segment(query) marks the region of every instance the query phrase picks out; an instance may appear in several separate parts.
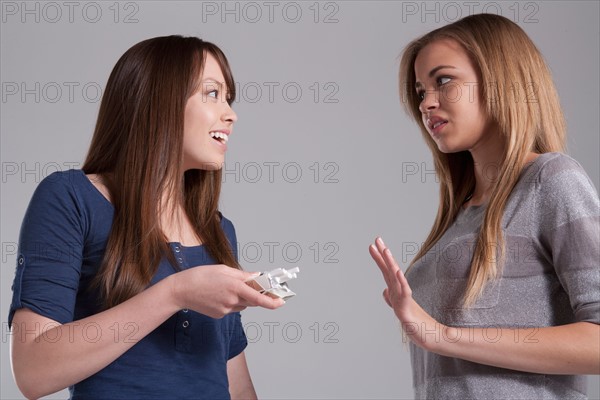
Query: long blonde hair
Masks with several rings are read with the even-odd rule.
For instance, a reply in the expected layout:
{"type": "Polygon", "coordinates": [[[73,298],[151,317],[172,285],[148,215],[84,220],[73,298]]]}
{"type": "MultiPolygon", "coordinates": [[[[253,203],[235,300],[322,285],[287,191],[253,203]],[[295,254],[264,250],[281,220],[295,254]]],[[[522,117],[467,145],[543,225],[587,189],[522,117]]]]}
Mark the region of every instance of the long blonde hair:
{"type": "Polygon", "coordinates": [[[504,17],[492,14],[480,14],[470,16],[430,32],[408,44],[403,53],[399,72],[400,94],[404,107],[420,126],[422,134],[433,155],[436,172],[440,180],[440,203],[434,224],[425,242],[410,265],[426,254],[441,237],[455,219],[462,205],[474,188],[475,181],[473,160],[469,151],[445,154],[440,151],[423,124],[419,106],[422,100],[418,97],[415,87],[416,80],[414,66],[417,55],[428,44],[441,39],[452,39],[463,47],[478,70],[480,81],[478,86],[480,98],[484,100],[485,113],[497,127],[499,133],[505,137],[506,145],[502,161],[498,168],[498,176],[493,185],[483,222],[478,235],[463,301],[466,307],[471,306],[481,295],[486,284],[497,277],[504,255],[504,243],[501,225],[506,203],[519,177],[529,152],[539,153],[564,151],[566,126],[556,90],[549,70],[541,54],[529,37],[518,25],[504,17]]]}

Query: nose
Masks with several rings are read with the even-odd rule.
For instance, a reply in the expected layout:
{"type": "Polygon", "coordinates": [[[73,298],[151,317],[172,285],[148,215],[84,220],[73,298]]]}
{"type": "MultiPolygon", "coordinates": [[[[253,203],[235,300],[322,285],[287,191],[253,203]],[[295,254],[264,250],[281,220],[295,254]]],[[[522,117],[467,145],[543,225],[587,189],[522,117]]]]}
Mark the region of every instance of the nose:
{"type": "Polygon", "coordinates": [[[423,113],[433,110],[439,107],[439,95],[438,91],[434,91],[428,90],[430,91],[425,91],[423,99],[419,106],[420,111],[423,113]]]}
{"type": "Polygon", "coordinates": [[[238,118],[236,113],[234,111],[229,103],[225,102],[225,109],[223,112],[222,116],[222,120],[225,122],[231,123],[232,124],[236,122],[238,118]]]}

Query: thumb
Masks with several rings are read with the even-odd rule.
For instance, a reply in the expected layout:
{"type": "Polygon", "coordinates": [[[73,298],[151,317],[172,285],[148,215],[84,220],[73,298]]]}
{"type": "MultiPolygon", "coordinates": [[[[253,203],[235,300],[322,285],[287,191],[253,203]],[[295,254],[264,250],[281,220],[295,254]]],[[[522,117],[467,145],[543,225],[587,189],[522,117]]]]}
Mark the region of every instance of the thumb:
{"type": "Polygon", "coordinates": [[[256,272],[242,271],[238,271],[241,273],[240,278],[244,280],[245,281],[249,281],[257,277],[262,273],[260,272],[256,272]]]}
{"type": "Polygon", "coordinates": [[[393,308],[393,306],[390,300],[389,295],[389,290],[387,287],[383,292],[383,296],[385,301],[388,305],[389,307],[393,308]]]}

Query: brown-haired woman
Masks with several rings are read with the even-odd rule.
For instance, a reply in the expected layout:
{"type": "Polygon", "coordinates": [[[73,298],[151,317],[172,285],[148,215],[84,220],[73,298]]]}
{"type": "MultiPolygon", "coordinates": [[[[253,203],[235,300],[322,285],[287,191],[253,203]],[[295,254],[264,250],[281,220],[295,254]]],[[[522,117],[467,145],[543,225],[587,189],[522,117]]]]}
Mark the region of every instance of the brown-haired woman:
{"type": "Polygon", "coordinates": [[[597,191],[579,164],[563,153],[565,126],[556,90],[541,54],[523,30],[508,19],[493,14],[473,15],[431,32],[407,45],[400,66],[400,90],[406,109],[417,122],[432,153],[440,183],[440,205],[432,230],[404,276],[381,237],[369,248],[386,281],[385,300],[393,308],[410,343],[414,387],[416,398],[477,398],[481,399],[586,398],[585,374],[600,374],[600,234],[600,210],[597,191]]]}
{"type": "Polygon", "coordinates": [[[222,166],[229,136],[237,118],[230,106],[235,97],[233,79],[226,57],[215,45],[192,37],[170,36],[145,40],[133,46],[117,62],[108,80],[90,149],[82,170],[58,172],[46,178],[37,188],[23,221],[9,322],[12,328],[12,366],[17,385],[28,398],[35,398],[69,387],[72,398],[256,398],[243,352],[247,343],[241,324],[239,311],[251,305],[275,309],[284,303],[260,294],[243,282],[254,274],[241,271],[237,261],[234,225],[218,212],[222,166]]]}

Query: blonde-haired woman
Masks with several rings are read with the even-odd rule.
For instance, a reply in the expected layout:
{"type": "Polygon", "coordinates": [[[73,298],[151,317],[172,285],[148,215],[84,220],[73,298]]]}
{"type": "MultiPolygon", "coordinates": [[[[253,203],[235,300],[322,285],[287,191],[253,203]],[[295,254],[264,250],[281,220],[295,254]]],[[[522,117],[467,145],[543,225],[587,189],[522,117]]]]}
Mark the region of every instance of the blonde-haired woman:
{"type": "Polygon", "coordinates": [[[440,207],[428,238],[404,275],[380,237],[369,248],[387,283],[383,296],[400,321],[410,344],[416,398],[527,398],[586,399],[585,374],[600,374],[600,209],[597,191],[579,164],[564,153],[565,125],[554,84],[541,54],[523,30],[508,19],[495,15],[473,15],[431,32],[409,44],[403,54],[400,70],[401,97],[408,112],[415,118],[431,151],[440,180],[440,207]]]}

